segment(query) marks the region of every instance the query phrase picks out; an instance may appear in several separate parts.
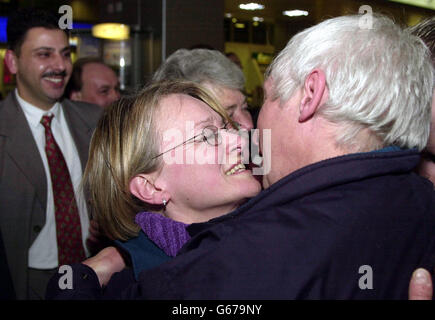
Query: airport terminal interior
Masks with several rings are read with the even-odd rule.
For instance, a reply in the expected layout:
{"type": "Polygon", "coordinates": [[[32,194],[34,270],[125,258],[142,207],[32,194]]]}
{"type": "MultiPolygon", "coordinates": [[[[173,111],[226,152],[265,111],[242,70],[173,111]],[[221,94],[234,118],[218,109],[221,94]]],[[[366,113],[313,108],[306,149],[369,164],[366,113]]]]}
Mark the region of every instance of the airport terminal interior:
{"type": "Polygon", "coordinates": [[[0,0],[0,94],[4,98],[15,86],[14,78],[4,64],[4,56],[7,45],[6,28],[8,15],[19,7],[31,7],[48,9],[59,13],[59,17],[71,30],[70,42],[73,62],[81,57],[94,56],[99,57],[115,69],[120,80],[121,89],[124,93],[135,89],[146,83],[163,60],[179,48],[212,48],[227,53],[233,52],[238,56],[246,79],[245,89],[251,109],[261,106],[263,77],[265,70],[275,54],[283,48],[292,35],[327,18],[347,14],[359,13],[368,17],[373,11],[385,14],[404,25],[413,25],[426,18],[433,16],[435,8],[435,1],[419,0],[367,0],[363,1],[351,0],[259,0],[252,2],[241,0],[98,0],[91,1],[79,0],[0,0]]]}

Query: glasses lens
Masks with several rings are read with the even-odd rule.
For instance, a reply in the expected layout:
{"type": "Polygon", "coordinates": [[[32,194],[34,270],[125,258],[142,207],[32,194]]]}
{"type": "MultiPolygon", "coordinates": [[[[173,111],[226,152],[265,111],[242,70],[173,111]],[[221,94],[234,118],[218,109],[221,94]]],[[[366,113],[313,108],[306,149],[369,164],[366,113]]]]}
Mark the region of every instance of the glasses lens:
{"type": "Polygon", "coordinates": [[[214,126],[208,126],[203,129],[203,136],[206,141],[209,145],[215,146],[219,144],[221,139],[220,140],[220,136],[218,132],[218,128],[214,126]]]}

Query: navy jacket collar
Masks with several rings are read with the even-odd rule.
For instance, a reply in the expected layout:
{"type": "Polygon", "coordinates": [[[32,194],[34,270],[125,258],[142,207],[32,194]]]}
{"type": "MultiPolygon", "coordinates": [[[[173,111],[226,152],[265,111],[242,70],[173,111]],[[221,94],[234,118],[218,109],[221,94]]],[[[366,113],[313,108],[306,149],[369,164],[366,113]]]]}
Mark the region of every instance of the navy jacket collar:
{"type": "Polygon", "coordinates": [[[141,231],[140,231],[137,237],[124,242],[117,240],[115,241],[116,245],[124,250],[129,254],[130,261],[134,274],[135,279],[137,280],[140,272],[144,270],[147,270],[157,266],[170,259],[171,257],[167,256],[164,251],[157,246],[141,231]]]}
{"type": "Polygon", "coordinates": [[[204,223],[191,224],[187,229],[191,237],[192,237],[218,223],[239,217],[250,208],[254,206],[259,210],[269,207],[272,203],[275,206],[280,203],[285,203],[314,192],[337,185],[341,185],[346,183],[383,175],[401,172],[410,172],[417,166],[420,160],[420,154],[416,149],[408,150],[360,153],[346,155],[329,159],[312,164],[302,168],[288,175],[272,185],[234,211],[221,217],[216,218],[204,223]],[[287,187],[291,183],[291,188],[287,187]]]}

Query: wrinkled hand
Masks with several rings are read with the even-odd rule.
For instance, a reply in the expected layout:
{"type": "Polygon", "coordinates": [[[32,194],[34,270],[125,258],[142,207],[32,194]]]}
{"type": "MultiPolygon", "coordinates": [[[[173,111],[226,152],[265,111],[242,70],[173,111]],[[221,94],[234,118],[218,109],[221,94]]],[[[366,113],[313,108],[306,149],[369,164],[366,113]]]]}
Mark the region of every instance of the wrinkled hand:
{"type": "Polygon", "coordinates": [[[106,286],[110,279],[113,274],[122,270],[125,268],[125,263],[121,255],[115,247],[107,247],[102,250],[96,255],[82,262],[84,264],[90,267],[94,270],[97,275],[99,280],[100,286],[106,286]]]}
{"type": "Polygon", "coordinates": [[[416,270],[415,270],[412,276],[409,287],[409,300],[432,300],[433,292],[433,286],[431,276],[427,270],[421,268],[416,270]]]}

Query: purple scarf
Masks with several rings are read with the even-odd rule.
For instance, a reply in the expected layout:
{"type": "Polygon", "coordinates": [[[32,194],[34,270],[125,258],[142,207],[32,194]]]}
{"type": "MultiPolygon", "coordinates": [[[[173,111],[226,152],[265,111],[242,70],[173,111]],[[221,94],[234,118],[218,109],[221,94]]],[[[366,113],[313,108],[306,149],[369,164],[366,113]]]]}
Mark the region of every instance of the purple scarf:
{"type": "Polygon", "coordinates": [[[149,238],[152,241],[169,256],[174,257],[185,243],[190,239],[190,237],[186,230],[187,224],[175,221],[160,214],[149,212],[141,212],[136,215],[135,219],[136,223],[140,226],[143,231],[149,238]]]}

